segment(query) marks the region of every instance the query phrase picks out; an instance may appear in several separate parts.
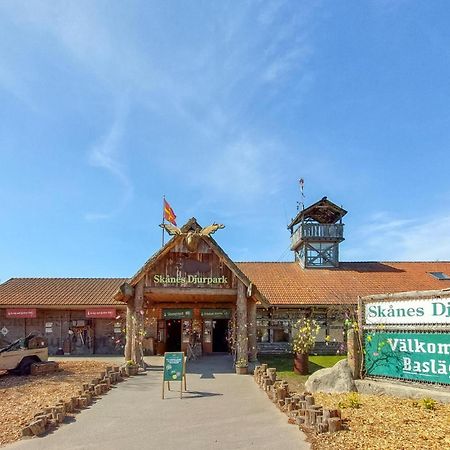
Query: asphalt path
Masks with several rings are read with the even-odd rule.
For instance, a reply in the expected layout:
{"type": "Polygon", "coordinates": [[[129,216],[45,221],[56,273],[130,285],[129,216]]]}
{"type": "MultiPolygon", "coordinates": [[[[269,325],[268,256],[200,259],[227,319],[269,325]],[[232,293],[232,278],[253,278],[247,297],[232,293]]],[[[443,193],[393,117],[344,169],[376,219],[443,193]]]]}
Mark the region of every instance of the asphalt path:
{"type": "Polygon", "coordinates": [[[135,449],[197,449],[270,449],[274,450],[309,449],[309,444],[305,442],[305,436],[296,426],[287,424],[287,416],[279,411],[258,387],[251,376],[233,374],[231,359],[227,356],[210,356],[188,363],[187,391],[180,400],[179,383],[171,383],[172,390],[166,393],[166,399],[161,399],[162,381],[162,358],[154,357],[148,360],[152,366],[147,372],[120,383],[94,404],[75,416],[75,420],[42,437],[23,440],[5,447],[7,450],[106,449],[130,450],[135,449]]]}

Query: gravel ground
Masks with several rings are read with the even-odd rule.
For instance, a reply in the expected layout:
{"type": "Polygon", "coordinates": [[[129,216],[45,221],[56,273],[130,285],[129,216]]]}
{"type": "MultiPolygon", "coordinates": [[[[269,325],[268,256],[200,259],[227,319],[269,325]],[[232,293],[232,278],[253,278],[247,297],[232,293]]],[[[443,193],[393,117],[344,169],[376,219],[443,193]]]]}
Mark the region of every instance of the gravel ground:
{"type": "Polygon", "coordinates": [[[36,413],[41,411],[43,407],[54,405],[60,399],[66,399],[74,396],[81,387],[82,383],[89,382],[98,375],[108,365],[107,361],[63,361],[58,364],[63,371],[40,376],[15,376],[4,373],[0,375],[0,418],[0,446],[21,439],[21,429],[29,423],[36,413]]]}
{"type": "Polygon", "coordinates": [[[411,449],[450,449],[450,404],[435,403],[434,409],[426,409],[422,400],[413,400],[387,396],[364,395],[346,394],[323,394],[315,393],[316,404],[329,407],[342,408],[342,416],[345,420],[348,430],[331,434],[309,435],[314,450],[349,449],[362,449],[366,450],[377,449],[402,450],[411,449]],[[356,399],[353,404],[360,402],[359,407],[348,407],[350,398],[356,399]]]}

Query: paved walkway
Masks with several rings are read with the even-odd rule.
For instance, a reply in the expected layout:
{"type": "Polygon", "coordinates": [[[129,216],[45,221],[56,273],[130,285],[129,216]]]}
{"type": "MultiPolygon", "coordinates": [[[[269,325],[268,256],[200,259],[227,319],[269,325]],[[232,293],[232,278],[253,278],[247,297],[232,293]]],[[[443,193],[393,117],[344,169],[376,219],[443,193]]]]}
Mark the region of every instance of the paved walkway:
{"type": "Polygon", "coordinates": [[[231,372],[231,359],[227,356],[210,356],[188,363],[187,392],[180,401],[179,392],[168,392],[164,401],[161,397],[162,357],[145,358],[151,363],[151,369],[144,375],[134,377],[118,385],[94,405],[78,414],[74,423],[66,424],[47,436],[25,440],[9,445],[6,449],[52,450],[71,449],[163,449],[167,450],[194,449],[198,450],[221,449],[269,449],[274,450],[309,449],[309,445],[304,440],[304,434],[295,426],[287,424],[287,416],[279,411],[256,385],[251,376],[238,376],[231,372]]]}

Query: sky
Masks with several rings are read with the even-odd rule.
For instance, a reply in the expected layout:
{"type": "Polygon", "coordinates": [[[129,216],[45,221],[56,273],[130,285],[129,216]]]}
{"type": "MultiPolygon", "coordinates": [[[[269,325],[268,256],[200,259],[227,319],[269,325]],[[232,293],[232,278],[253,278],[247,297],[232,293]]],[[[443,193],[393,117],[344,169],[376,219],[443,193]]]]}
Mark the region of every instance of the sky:
{"type": "Polygon", "coordinates": [[[450,4],[446,1],[367,0],[363,1],[179,1],[39,1],[1,0],[0,7],[0,281],[13,277],[130,277],[161,245],[162,198],[164,194],[176,213],[179,226],[194,216],[204,226],[217,222],[226,225],[213,236],[234,261],[292,261],[287,224],[296,214],[300,197],[299,179],[303,177],[306,206],[325,196],[348,211],[344,221],[346,239],[341,245],[341,261],[450,260],[450,4]]]}

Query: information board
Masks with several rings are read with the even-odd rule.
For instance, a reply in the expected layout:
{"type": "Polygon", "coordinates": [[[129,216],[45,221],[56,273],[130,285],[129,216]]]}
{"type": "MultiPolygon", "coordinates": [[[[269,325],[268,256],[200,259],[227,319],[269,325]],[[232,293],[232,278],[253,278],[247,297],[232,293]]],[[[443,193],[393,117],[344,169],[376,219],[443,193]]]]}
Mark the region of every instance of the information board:
{"type": "Polygon", "coordinates": [[[185,360],[184,352],[166,352],[164,355],[163,373],[162,388],[162,397],[164,400],[165,382],[167,382],[167,387],[170,392],[170,381],[180,381],[180,398],[182,398],[183,386],[184,381],[184,390],[187,390],[186,383],[185,360]]]}
{"type": "Polygon", "coordinates": [[[450,333],[442,333],[386,332],[373,331],[364,333],[365,357],[365,367],[367,376],[378,376],[417,381],[437,383],[450,385],[450,333]]]}
{"type": "Polygon", "coordinates": [[[184,368],[184,352],[166,352],[164,355],[164,381],[181,381],[183,376],[184,368]]]}

